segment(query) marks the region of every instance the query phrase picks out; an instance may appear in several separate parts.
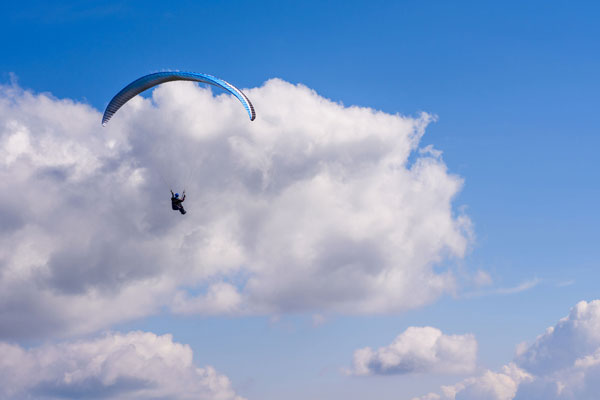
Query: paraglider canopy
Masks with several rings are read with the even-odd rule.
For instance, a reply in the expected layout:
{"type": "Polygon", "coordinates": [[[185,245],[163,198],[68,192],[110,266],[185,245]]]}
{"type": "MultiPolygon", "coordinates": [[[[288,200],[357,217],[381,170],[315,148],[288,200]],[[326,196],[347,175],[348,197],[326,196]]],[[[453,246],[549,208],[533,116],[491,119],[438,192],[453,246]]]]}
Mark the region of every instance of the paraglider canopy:
{"type": "Polygon", "coordinates": [[[250,101],[242,91],[225,81],[207,74],[198,73],[169,71],[150,74],[142,77],[132,82],[115,95],[109,103],[105,110],[102,121],[103,127],[123,105],[132,98],[146,90],[163,83],[173,81],[192,81],[211,84],[219,87],[227,91],[237,97],[247,112],[252,122],[256,116],[254,108],[250,101]]]}

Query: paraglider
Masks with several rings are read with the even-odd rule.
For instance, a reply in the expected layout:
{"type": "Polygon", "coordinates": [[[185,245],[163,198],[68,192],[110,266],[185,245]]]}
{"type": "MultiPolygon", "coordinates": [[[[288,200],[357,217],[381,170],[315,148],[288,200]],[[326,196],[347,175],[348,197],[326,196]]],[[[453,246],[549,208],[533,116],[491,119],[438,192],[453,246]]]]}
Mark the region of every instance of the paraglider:
{"type": "Polygon", "coordinates": [[[124,88],[112,98],[105,110],[102,121],[104,127],[115,113],[129,100],[146,90],[163,83],[173,81],[191,81],[210,84],[222,88],[235,96],[243,104],[252,122],[256,116],[254,108],[250,101],[242,91],[225,81],[210,75],[199,73],[169,71],[171,72],[160,72],[147,75],[135,80],[124,88]]]}
{"type": "MultiPolygon", "coordinates": [[[[102,124],[104,127],[117,111],[126,103],[131,99],[146,90],[166,82],[175,81],[190,81],[210,84],[222,88],[236,97],[241,103],[247,112],[251,122],[255,119],[256,115],[253,105],[243,92],[229,83],[223,80],[207,74],[188,72],[167,71],[146,75],[134,81],[126,86],[113,97],[105,109],[102,120],[102,124]]],[[[171,200],[172,210],[179,211],[182,215],[187,213],[182,204],[185,199],[185,190],[181,199],[178,193],[174,193],[171,189],[171,200]]]]}
{"type": "Polygon", "coordinates": [[[182,204],[185,200],[186,194],[185,196],[185,191],[183,192],[183,196],[180,200],[179,195],[179,193],[174,193],[171,189],[171,196],[172,210],[177,211],[181,211],[179,212],[183,215],[187,213],[186,212],[182,205],[182,204]]]}

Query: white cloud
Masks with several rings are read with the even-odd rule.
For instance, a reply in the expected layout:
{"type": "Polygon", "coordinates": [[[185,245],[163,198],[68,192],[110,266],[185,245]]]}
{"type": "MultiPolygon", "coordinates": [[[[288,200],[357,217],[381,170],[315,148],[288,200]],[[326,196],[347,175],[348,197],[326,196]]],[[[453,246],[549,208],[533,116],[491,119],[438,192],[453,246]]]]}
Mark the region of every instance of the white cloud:
{"type": "Polygon", "coordinates": [[[513,399],[521,382],[532,381],[532,376],[514,364],[510,363],[502,368],[500,372],[486,371],[481,376],[466,379],[454,385],[441,387],[441,394],[432,393],[416,398],[411,400],[479,400],[483,399],[488,400],[509,400],[513,399]]]}
{"type": "Polygon", "coordinates": [[[513,399],[520,383],[529,381],[532,379],[531,375],[524,371],[512,363],[503,367],[500,372],[487,371],[477,378],[470,378],[459,384],[443,388],[444,395],[452,399],[475,400],[485,399],[494,400],[508,400],[513,399]]]}
{"type": "Polygon", "coordinates": [[[537,338],[534,343],[516,356],[516,361],[526,369],[538,375],[551,373],[573,365],[579,359],[590,355],[600,348],[600,300],[589,302],[582,301],[572,308],[568,316],[562,319],[554,326],[547,329],[545,333],[537,338]]]}
{"type": "Polygon", "coordinates": [[[421,306],[456,288],[452,271],[434,269],[435,264],[464,255],[469,243],[470,220],[464,215],[454,215],[452,202],[462,185],[462,179],[450,173],[433,147],[419,153],[419,142],[431,117],[425,114],[412,118],[332,103],[305,87],[273,79],[261,87],[246,91],[257,108],[258,118],[250,123],[236,99],[226,95],[213,96],[210,90],[191,84],[168,83],[153,91],[153,99],[135,98],[118,112],[105,129],[100,126],[100,113],[87,105],[26,92],[15,86],[0,87],[0,190],[8,195],[0,198],[0,322],[0,337],[67,335],[97,330],[122,320],[149,315],[166,306],[175,312],[213,314],[312,312],[356,313],[395,312],[421,306]],[[169,210],[168,181],[176,191],[183,189],[186,180],[188,215],[182,216],[169,210]]]}
{"type": "Polygon", "coordinates": [[[554,326],[549,328],[530,345],[519,345],[514,362],[507,365],[499,372],[487,371],[479,377],[470,378],[453,386],[442,387],[442,394],[431,393],[419,399],[463,400],[478,399],[503,400],[537,400],[596,399],[600,390],[600,299],[590,302],[581,301],[572,309],[568,316],[562,319],[554,326]]]}
{"type": "Polygon", "coordinates": [[[227,377],[218,373],[210,366],[199,368],[194,365],[192,351],[189,346],[173,342],[171,335],[158,336],[148,332],[132,332],[125,334],[107,334],[97,339],[42,346],[28,350],[16,345],[0,342],[0,399],[49,398],[150,399],[154,398],[189,399],[242,400],[234,391],[227,377]]]}
{"type": "Polygon", "coordinates": [[[426,373],[469,373],[474,371],[476,365],[477,343],[473,335],[469,334],[461,335],[445,335],[438,329],[431,327],[409,327],[388,346],[374,350],[368,347],[355,351],[352,373],[356,375],[426,373]]]}

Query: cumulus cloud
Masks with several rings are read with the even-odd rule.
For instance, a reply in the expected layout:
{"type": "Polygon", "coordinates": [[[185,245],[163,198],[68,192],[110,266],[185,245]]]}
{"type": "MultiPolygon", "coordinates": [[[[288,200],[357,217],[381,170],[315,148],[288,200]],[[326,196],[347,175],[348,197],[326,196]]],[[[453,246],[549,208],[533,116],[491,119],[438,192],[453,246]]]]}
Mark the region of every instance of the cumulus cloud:
{"type": "Polygon", "coordinates": [[[469,244],[470,222],[466,216],[453,212],[453,201],[463,181],[448,172],[439,152],[430,147],[418,152],[430,115],[407,117],[333,103],[307,88],[275,79],[246,92],[257,108],[257,120],[250,123],[236,99],[189,83],[170,83],[157,88],[150,99],[137,97],[120,110],[105,129],[100,126],[100,112],[87,105],[25,91],[14,85],[0,87],[0,190],[7,195],[0,197],[0,337],[9,338],[46,334],[67,335],[99,330],[119,321],[148,315],[165,308],[182,313],[219,314],[310,312],[336,312],[353,313],[396,312],[420,306],[456,289],[452,271],[433,267],[449,259],[463,257],[469,244]],[[186,217],[169,210],[169,185],[175,190],[187,189],[186,217]]]}
{"type": "Polygon", "coordinates": [[[577,360],[593,354],[600,346],[600,300],[589,302],[582,301],[572,308],[568,316],[562,319],[554,326],[547,329],[545,333],[539,336],[532,345],[521,351],[516,357],[516,361],[526,369],[538,375],[544,375],[573,365],[577,360]]]}
{"type": "Polygon", "coordinates": [[[388,346],[374,350],[368,347],[354,351],[353,373],[357,375],[425,373],[431,372],[438,373],[469,373],[474,371],[476,363],[477,343],[473,335],[469,334],[461,335],[445,335],[439,329],[431,327],[409,327],[388,346]]]}
{"type": "Polygon", "coordinates": [[[194,365],[192,351],[189,346],[173,342],[171,335],[158,336],[148,332],[132,332],[125,334],[113,333],[97,339],[56,344],[27,349],[0,341],[0,399],[50,398],[149,399],[187,399],[244,400],[235,394],[227,377],[218,373],[210,366],[199,368],[194,365]]]}
{"type": "Polygon", "coordinates": [[[503,367],[500,372],[487,371],[479,377],[469,378],[455,385],[443,387],[441,394],[431,393],[415,400],[437,399],[452,400],[488,399],[493,400],[541,400],[596,399],[600,390],[600,299],[590,302],[582,301],[573,308],[567,317],[563,318],[554,326],[549,328],[530,345],[521,345],[513,362],[503,367]]]}

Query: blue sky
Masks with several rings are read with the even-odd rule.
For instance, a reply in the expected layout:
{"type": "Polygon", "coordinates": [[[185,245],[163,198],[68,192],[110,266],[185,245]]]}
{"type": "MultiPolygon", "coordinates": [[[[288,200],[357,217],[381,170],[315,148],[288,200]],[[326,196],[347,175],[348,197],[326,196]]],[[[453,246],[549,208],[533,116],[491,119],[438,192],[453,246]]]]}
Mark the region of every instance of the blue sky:
{"type": "Polygon", "coordinates": [[[367,399],[402,399],[425,394],[466,377],[434,373],[349,376],[339,372],[351,366],[355,349],[387,346],[409,326],[434,326],[446,334],[474,334],[478,344],[477,367],[495,370],[513,359],[517,343],[530,342],[565,315],[577,302],[597,300],[600,212],[600,169],[597,165],[599,69],[600,65],[600,6],[594,2],[533,1],[527,2],[364,1],[296,2],[269,1],[157,2],[153,1],[32,3],[4,5],[0,18],[0,83],[6,86],[14,82],[23,89],[85,104],[100,112],[119,89],[141,75],[166,69],[197,71],[221,77],[241,88],[259,88],[272,77],[303,85],[344,106],[359,106],[415,118],[423,111],[438,117],[427,127],[419,148],[431,145],[442,152],[448,176],[458,176],[465,182],[449,204],[455,216],[463,212],[473,224],[473,236],[463,256],[444,258],[436,268],[450,267],[458,278],[458,290],[406,310],[374,312],[353,315],[324,307],[301,312],[268,312],[257,315],[181,316],[165,310],[112,321],[86,332],[49,334],[41,337],[9,337],[21,346],[96,336],[107,330],[126,332],[138,330],[173,335],[173,340],[190,346],[199,365],[211,365],[230,379],[237,394],[249,399],[367,399]],[[477,288],[467,281],[479,270],[490,276],[491,284],[477,288]],[[324,322],[314,327],[312,314],[324,315],[324,322]]]}

